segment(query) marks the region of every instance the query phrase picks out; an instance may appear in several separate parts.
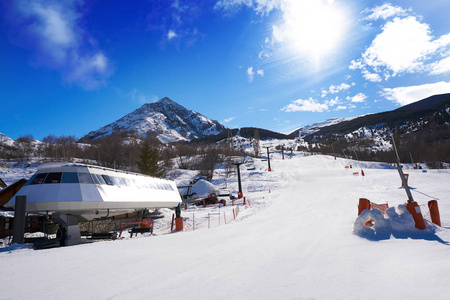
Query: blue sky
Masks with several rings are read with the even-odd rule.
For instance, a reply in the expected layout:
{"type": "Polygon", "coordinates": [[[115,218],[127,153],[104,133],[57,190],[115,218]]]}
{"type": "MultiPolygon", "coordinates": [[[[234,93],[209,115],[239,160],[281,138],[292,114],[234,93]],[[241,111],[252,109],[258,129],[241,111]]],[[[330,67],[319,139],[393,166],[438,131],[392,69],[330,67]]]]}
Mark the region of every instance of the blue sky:
{"type": "Polygon", "coordinates": [[[450,92],[450,9],[447,0],[372,1],[358,0],[221,0],[189,1],[185,0],[93,1],[43,1],[7,0],[0,3],[0,131],[13,139],[29,133],[39,140],[50,134],[82,136],[120,118],[145,103],[154,102],[166,96],[186,107],[218,121],[230,128],[253,126],[283,132],[333,117],[349,117],[394,109],[434,94],[450,92]]]}

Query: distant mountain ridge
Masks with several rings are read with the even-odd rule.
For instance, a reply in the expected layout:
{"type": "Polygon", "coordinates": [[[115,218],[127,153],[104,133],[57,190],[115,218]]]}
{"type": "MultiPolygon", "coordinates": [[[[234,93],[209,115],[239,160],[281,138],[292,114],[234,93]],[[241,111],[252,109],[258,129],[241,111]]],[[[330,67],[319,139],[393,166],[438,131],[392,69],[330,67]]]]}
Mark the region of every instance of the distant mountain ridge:
{"type": "Polygon", "coordinates": [[[91,142],[109,136],[114,132],[135,131],[142,139],[147,136],[154,135],[161,141],[165,143],[181,141],[189,141],[192,139],[218,134],[228,129],[217,121],[208,118],[194,111],[188,109],[180,105],[167,97],[165,97],[154,103],[150,103],[146,104],[118,120],[103,127],[98,130],[92,131],[78,141],[81,142],[91,142]]]}
{"type": "Polygon", "coordinates": [[[323,127],[325,127],[347,121],[351,120],[358,117],[352,117],[348,118],[332,118],[319,122],[304,126],[301,127],[289,132],[285,133],[287,135],[291,138],[299,137],[303,137],[314,133],[318,131],[323,127]]]}
{"type": "Polygon", "coordinates": [[[341,136],[358,132],[370,131],[372,135],[382,131],[384,135],[393,133],[393,131],[417,131],[428,127],[431,123],[439,125],[442,124],[449,124],[450,118],[450,94],[443,94],[439,95],[435,95],[391,111],[384,112],[357,117],[350,120],[327,126],[321,128],[317,131],[306,136],[305,139],[311,141],[325,141],[337,136],[341,136]]]}

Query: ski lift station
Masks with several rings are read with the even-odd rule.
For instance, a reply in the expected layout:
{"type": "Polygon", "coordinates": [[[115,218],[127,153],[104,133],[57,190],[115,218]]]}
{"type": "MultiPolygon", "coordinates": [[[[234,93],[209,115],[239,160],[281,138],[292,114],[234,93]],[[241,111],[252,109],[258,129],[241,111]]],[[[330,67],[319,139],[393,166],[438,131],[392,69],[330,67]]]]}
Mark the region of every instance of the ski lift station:
{"type": "Polygon", "coordinates": [[[17,215],[17,199],[25,199],[25,209],[27,213],[34,213],[51,215],[53,220],[66,230],[66,245],[81,243],[81,238],[78,225],[78,221],[88,221],[103,217],[108,217],[143,210],[162,208],[173,208],[181,203],[181,198],[175,182],[134,173],[88,165],[69,163],[51,163],[40,166],[37,171],[5,206],[16,207],[17,215]]]}

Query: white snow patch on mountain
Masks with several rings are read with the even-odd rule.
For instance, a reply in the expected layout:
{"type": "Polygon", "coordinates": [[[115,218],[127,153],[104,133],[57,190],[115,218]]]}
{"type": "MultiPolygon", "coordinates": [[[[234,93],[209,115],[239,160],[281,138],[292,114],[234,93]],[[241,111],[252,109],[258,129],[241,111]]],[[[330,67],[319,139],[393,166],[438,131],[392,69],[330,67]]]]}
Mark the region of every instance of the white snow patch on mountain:
{"type": "Polygon", "coordinates": [[[10,138],[4,134],[0,133],[0,144],[3,144],[9,146],[13,146],[14,144],[14,140],[10,138]]]}
{"type": "Polygon", "coordinates": [[[340,123],[345,121],[349,121],[358,117],[351,117],[349,118],[332,118],[319,122],[304,126],[298,128],[284,133],[284,134],[288,135],[291,134],[296,131],[300,131],[298,136],[302,137],[313,133],[318,131],[320,128],[340,123]]]}
{"type": "Polygon", "coordinates": [[[226,129],[223,125],[200,114],[184,107],[166,97],[154,103],[145,104],[140,108],[126,115],[120,119],[103,127],[99,130],[93,131],[80,140],[85,141],[94,140],[108,136],[115,132],[134,131],[140,136],[144,138],[151,135],[155,135],[164,143],[180,141],[188,141],[192,139],[219,133],[226,129]]]}

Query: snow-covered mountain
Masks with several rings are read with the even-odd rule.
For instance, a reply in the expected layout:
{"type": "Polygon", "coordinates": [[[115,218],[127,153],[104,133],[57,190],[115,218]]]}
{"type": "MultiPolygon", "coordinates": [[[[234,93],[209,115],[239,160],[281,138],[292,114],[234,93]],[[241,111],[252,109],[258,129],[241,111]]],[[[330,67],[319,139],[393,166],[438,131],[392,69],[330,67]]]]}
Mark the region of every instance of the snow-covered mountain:
{"type": "Polygon", "coordinates": [[[15,145],[14,144],[14,140],[5,135],[1,133],[0,134],[0,144],[11,146],[15,145]]]}
{"type": "Polygon", "coordinates": [[[292,137],[303,137],[310,134],[314,133],[318,131],[323,127],[324,127],[337,124],[342,122],[351,120],[357,117],[353,117],[349,118],[332,118],[319,122],[304,126],[301,127],[290,131],[285,133],[283,133],[292,137]]]}
{"type": "Polygon", "coordinates": [[[320,127],[318,131],[310,134],[307,138],[317,141],[329,139],[333,137],[347,135],[351,134],[366,138],[372,138],[375,136],[389,136],[395,132],[400,134],[414,132],[418,132],[422,130],[426,130],[429,136],[432,131],[440,130],[444,132],[448,132],[448,126],[450,123],[450,94],[443,94],[429,97],[414,103],[399,108],[394,110],[351,118],[334,124],[320,127]]]}
{"type": "Polygon", "coordinates": [[[188,109],[166,97],[154,103],[147,103],[138,109],[116,121],[88,134],[79,140],[82,142],[87,142],[95,140],[111,135],[113,132],[134,131],[138,133],[140,137],[145,137],[151,135],[156,135],[158,139],[165,143],[177,141],[188,141],[192,139],[220,133],[227,128],[218,122],[210,119],[194,111],[188,109]]]}

